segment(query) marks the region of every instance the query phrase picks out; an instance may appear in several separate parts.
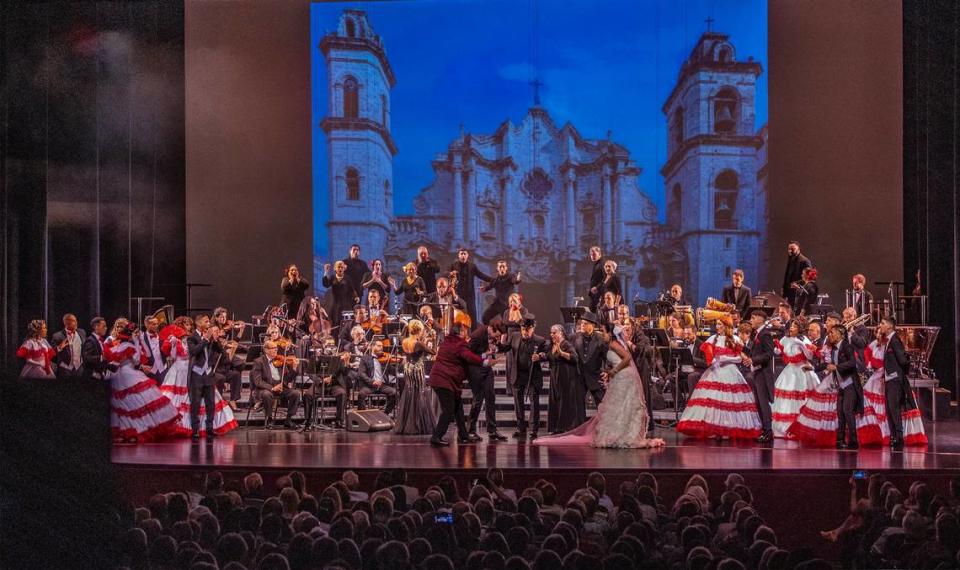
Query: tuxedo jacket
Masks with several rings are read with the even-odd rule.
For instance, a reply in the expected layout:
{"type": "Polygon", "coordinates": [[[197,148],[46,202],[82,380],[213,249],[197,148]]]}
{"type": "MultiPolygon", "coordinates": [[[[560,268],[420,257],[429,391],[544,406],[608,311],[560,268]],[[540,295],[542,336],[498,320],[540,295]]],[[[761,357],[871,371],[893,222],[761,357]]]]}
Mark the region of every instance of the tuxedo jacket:
{"type": "MultiPolygon", "coordinates": [[[[837,374],[841,382],[848,379],[852,380],[852,386],[856,395],[855,413],[863,413],[863,391],[858,374],[858,365],[855,348],[851,342],[844,338],[836,349],[831,349],[831,354],[836,354],[837,356],[834,362],[837,367],[837,374]]],[[[825,364],[821,364],[819,368],[825,368],[825,364]]]]}
{"type": "Polygon", "coordinates": [[[773,394],[776,381],[776,377],[774,373],[774,365],[775,347],[772,333],[766,330],[757,335],[755,333],[745,346],[745,350],[752,361],[754,366],[759,367],[753,372],[754,382],[764,382],[767,386],[771,395],[773,394]]]}
{"type": "MultiPolygon", "coordinates": [[[[527,385],[529,379],[529,384],[533,386],[542,387],[543,383],[543,378],[542,363],[546,360],[540,360],[532,363],[527,367],[529,371],[529,378],[518,373],[519,364],[518,359],[519,348],[522,337],[520,331],[514,331],[508,334],[506,345],[500,345],[500,351],[509,351],[507,358],[512,360],[512,366],[506,367],[508,372],[508,382],[514,385],[527,385]]],[[[533,348],[532,352],[539,353],[547,353],[546,338],[536,335],[529,337],[533,344],[533,348]]]]}
{"type": "MultiPolygon", "coordinates": [[[[266,355],[262,355],[254,361],[251,371],[251,381],[254,386],[261,390],[270,390],[281,381],[273,379],[273,374],[271,370],[272,364],[266,355]]],[[[285,384],[289,384],[295,381],[297,375],[296,370],[287,367],[284,371],[282,380],[285,384]]]]}
{"type": "Polygon", "coordinates": [[[102,376],[108,369],[108,364],[103,357],[103,351],[101,343],[93,333],[86,337],[82,346],[81,353],[81,357],[84,379],[93,379],[94,374],[99,374],[102,376]]]}
{"type": "Polygon", "coordinates": [[[901,386],[901,403],[910,408],[915,408],[916,404],[912,392],[907,375],[909,370],[910,362],[900,339],[896,333],[893,333],[885,348],[883,360],[885,376],[890,377],[896,374],[896,379],[891,381],[898,381],[901,386]]]}
{"type": "Polygon", "coordinates": [[[586,389],[590,391],[603,389],[601,378],[602,369],[608,346],[603,341],[599,332],[595,332],[591,335],[576,334],[573,339],[573,344],[577,352],[580,378],[586,389]]]}
{"type": "Polygon", "coordinates": [[[752,298],[752,292],[750,288],[744,285],[737,289],[731,283],[723,288],[721,295],[721,302],[734,304],[738,313],[745,319],[749,310],[752,298]]]}
{"type": "MultiPolygon", "coordinates": [[[[54,368],[61,363],[69,365],[73,357],[72,348],[69,344],[62,350],[57,352],[53,360],[54,368]]],[[[50,343],[53,347],[56,347],[67,338],[67,330],[61,330],[52,335],[50,343]]],[[[86,339],[87,335],[83,329],[78,328],[75,333],[80,336],[81,344],[81,365],[82,363],[82,346],[86,339]]]]}
{"type": "Polygon", "coordinates": [[[217,356],[223,354],[222,346],[216,342],[212,343],[200,335],[198,331],[186,337],[188,351],[190,358],[190,377],[189,381],[190,385],[207,386],[215,384],[215,380],[214,369],[217,363],[217,356]],[[209,373],[201,375],[194,370],[194,367],[203,368],[206,361],[209,366],[209,373]]]}
{"type": "MultiPolygon", "coordinates": [[[[357,381],[359,386],[374,389],[373,385],[375,374],[375,356],[371,353],[365,353],[360,359],[358,369],[356,372],[357,381]]],[[[387,381],[387,364],[381,364],[381,368],[383,376],[383,382],[387,381]]]]}

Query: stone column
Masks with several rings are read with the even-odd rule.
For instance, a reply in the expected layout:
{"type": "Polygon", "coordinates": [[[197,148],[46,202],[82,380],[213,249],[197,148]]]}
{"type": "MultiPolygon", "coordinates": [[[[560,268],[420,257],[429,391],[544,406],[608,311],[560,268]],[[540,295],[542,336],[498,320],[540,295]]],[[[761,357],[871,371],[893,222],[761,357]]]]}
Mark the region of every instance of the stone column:
{"type": "Polygon", "coordinates": [[[623,243],[625,237],[624,211],[626,207],[624,196],[626,192],[625,176],[618,174],[615,187],[615,234],[614,241],[618,244],[623,243]]]}
{"type": "Polygon", "coordinates": [[[478,240],[476,202],[477,204],[477,177],[473,161],[468,159],[464,169],[464,183],[466,207],[466,223],[465,236],[468,243],[475,244],[478,240]]]}
{"type": "Polygon", "coordinates": [[[569,251],[575,250],[577,241],[576,230],[575,188],[576,175],[572,167],[566,171],[564,179],[565,207],[565,228],[566,238],[565,245],[569,251]]]}
{"type": "Polygon", "coordinates": [[[460,159],[458,156],[454,158],[454,162],[452,167],[454,202],[453,230],[454,246],[459,247],[463,245],[463,231],[464,225],[463,210],[462,166],[461,168],[460,159]]]}
{"type": "Polygon", "coordinates": [[[509,242],[512,234],[512,226],[510,216],[507,210],[508,198],[511,191],[512,176],[508,175],[502,176],[501,181],[502,184],[499,214],[501,221],[501,227],[502,231],[501,240],[501,247],[509,242]]]}
{"type": "Polygon", "coordinates": [[[613,243],[612,236],[613,223],[612,210],[613,204],[612,197],[611,178],[609,166],[604,165],[602,173],[602,202],[601,206],[602,212],[602,220],[601,237],[602,245],[605,251],[611,249],[613,243]]]}

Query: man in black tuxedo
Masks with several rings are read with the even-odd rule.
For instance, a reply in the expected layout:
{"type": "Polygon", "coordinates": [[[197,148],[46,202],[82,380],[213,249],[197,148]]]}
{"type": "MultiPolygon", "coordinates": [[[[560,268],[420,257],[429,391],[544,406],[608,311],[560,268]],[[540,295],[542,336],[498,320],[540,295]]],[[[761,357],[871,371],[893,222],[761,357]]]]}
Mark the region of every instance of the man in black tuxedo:
{"type": "Polygon", "coordinates": [[[738,268],[732,274],[732,283],[724,287],[721,294],[721,302],[735,305],[738,314],[745,320],[749,318],[749,310],[752,298],[752,293],[750,288],[744,285],[744,274],[743,270],[738,268]]]}
{"type": "Polygon", "coordinates": [[[90,322],[91,334],[87,336],[82,346],[81,353],[83,371],[82,376],[85,381],[103,381],[110,367],[103,357],[103,343],[106,337],[107,329],[106,320],[101,317],[95,317],[90,322]]]}
{"type": "Polygon", "coordinates": [[[396,404],[397,390],[386,383],[385,365],[378,360],[384,354],[382,341],[374,340],[371,344],[371,350],[363,355],[360,359],[357,372],[358,389],[360,408],[366,408],[368,399],[371,394],[382,394],[386,396],[386,407],[384,411],[387,415],[391,414],[396,404]]]}
{"type": "Polygon", "coordinates": [[[869,312],[871,304],[873,300],[873,295],[865,289],[865,276],[862,274],[855,274],[852,278],[852,305],[856,312],[856,317],[869,312]]]}
{"type": "Polygon", "coordinates": [[[885,379],[885,398],[887,417],[891,435],[890,444],[893,449],[903,444],[903,438],[902,411],[904,407],[909,409],[917,408],[907,376],[909,368],[909,360],[902,343],[896,332],[896,324],[893,318],[884,316],[879,325],[879,330],[887,340],[883,358],[885,379]]]}
{"type": "Polygon", "coordinates": [[[83,376],[82,357],[82,348],[87,335],[84,330],[78,328],[78,321],[75,315],[69,313],[63,316],[64,329],[53,334],[50,341],[52,346],[57,347],[64,346],[56,354],[52,363],[55,368],[55,374],[58,380],[74,380],[79,379],[83,376]]]}
{"type": "Polygon", "coordinates": [[[589,294],[590,302],[589,307],[591,311],[596,311],[602,300],[602,294],[601,287],[605,278],[605,265],[607,258],[603,257],[600,246],[592,246],[589,251],[590,258],[592,265],[589,294]]]}
{"type": "Polygon", "coordinates": [[[851,342],[847,338],[847,331],[844,326],[838,324],[829,330],[827,344],[829,355],[818,367],[833,375],[838,385],[838,422],[837,441],[836,445],[838,449],[858,449],[856,418],[856,414],[863,412],[863,391],[857,372],[857,363],[854,355],[855,349],[851,342]]]}
{"type": "Polygon", "coordinates": [[[596,405],[602,402],[605,392],[604,384],[601,378],[607,350],[607,343],[597,328],[599,323],[596,315],[590,312],[584,312],[580,319],[581,333],[574,336],[573,343],[577,351],[579,372],[582,382],[587,390],[592,396],[596,405]]]}
{"type": "Polygon", "coordinates": [[[418,258],[416,266],[416,274],[423,279],[426,293],[432,293],[436,291],[436,286],[437,276],[440,272],[438,261],[429,257],[429,252],[425,246],[418,247],[418,258]]]}
{"type": "Polygon", "coordinates": [[[206,407],[206,432],[208,441],[216,437],[214,430],[215,408],[215,380],[214,371],[218,357],[223,357],[223,349],[219,341],[221,333],[219,327],[211,325],[208,315],[200,315],[195,319],[196,331],[186,339],[191,369],[188,384],[190,400],[190,415],[193,441],[199,441],[200,418],[199,411],[201,403],[206,407]]]}
{"type": "Polygon", "coordinates": [[[284,424],[285,429],[293,429],[292,419],[295,414],[303,396],[301,391],[292,387],[297,375],[296,368],[284,365],[276,366],[274,361],[278,356],[278,348],[275,342],[269,340],[263,344],[263,354],[254,361],[251,373],[251,382],[257,393],[257,397],[263,404],[265,415],[265,429],[274,429],[271,419],[273,415],[274,401],[279,398],[287,401],[287,413],[284,424]]]}
{"type": "MultiPolygon", "coordinates": [[[[486,426],[490,442],[504,441],[508,439],[498,432],[496,418],[496,401],[493,369],[489,366],[469,364],[467,366],[467,378],[472,394],[472,403],[468,420],[468,432],[472,435],[477,435],[477,425],[481,410],[485,409],[486,426]]],[[[468,343],[468,347],[473,354],[484,355],[496,349],[497,342],[506,331],[499,319],[495,319],[488,325],[481,324],[471,333],[468,343]]]]}
{"type": "Polygon", "coordinates": [[[686,389],[686,394],[691,394],[694,390],[698,381],[707,368],[706,359],[701,349],[703,342],[697,335],[692,327],[687,326],[683,328],[683,338],[678,340],[673,347],[678,348],[687,348],[691,353],[693,365],[686,364],[680,365],[679,375],[682,382],[681,387],[686,389]]]}
{"type": "Polygon", "coordinates": [[[157,317],[149,316],[144,319],[144,332],[140,337],[140,342],[144,353],[148,358],[147,364],[152,371],[147,375],[152,378],[159,384],[161,384],[166,373],[167,369],[166,361],[161,351],[162,340],[159,337],[159,322],[157,317]]]}
{"type": "Polygon", "coordinates": [[[451,273],[456,272],[457,278],[456,293],[463,301],[466,307],[466,310],[471,317],[472,322],[476,323],[476,299],[475,278],[487,283],[492,281],[493,277],[482,272],[475,263],[469,260],[469,251],[461,247],[458,251],[457,260],[450,265],[449,270],[451,273]]]}
{"type": "Polygon", "coordinates": [[[796,306],[796,294],[797,290],[791,284],[802,281],[803,271],[812,266],[811,261],[800,252],[800,244],[796,241],[790,241],[788,244],[788,258],[783,281],[782,292],[782,296],[787,300],[791,307],[796,306]]]}
{"type": "Polygon", "coordinates": [[[526,419],[525,396],[529,395],[531,406],[530,439],[537,438],[540,422],[540,396],[543,386],[542,362],[546,361],[546,339],[535,334],[536,321],[534,315],[526,314],[523,320],[519,331],[514,331],[502,338],[500,351],[504,352],[509,351],[507,357],[513,360],[513,367],[507,367],[512,377],[507,380],[514,385],[514,395],[517,424],[517,429],[513,436],[519,439],[527,438],[528,423],[526,419]]]}
{"type": "Polygon", "coordinates": [[[745,346],[742,363],[749,368],[750,374],[747,380],[753,389],[757,402],[757,406],[762,428],[761,434],[757,439],[757,443],[767,443],[773,441],[771,406],[774,400],[776,378],[774,372],[774,360],[775,348],[772,334],[770,330],[760,330],[766,319],[766,313],[758,308],[750,312],[750,323],[753,329],[752,338],[745,346]]]}

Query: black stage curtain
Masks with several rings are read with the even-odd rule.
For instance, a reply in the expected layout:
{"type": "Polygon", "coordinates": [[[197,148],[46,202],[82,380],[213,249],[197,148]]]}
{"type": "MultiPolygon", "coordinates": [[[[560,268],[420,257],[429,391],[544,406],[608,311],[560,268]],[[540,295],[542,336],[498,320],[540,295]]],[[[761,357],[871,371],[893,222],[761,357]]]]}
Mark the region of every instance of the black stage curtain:
{"type": "Polygon", "coordinates": [[[913,288],[919,269],[923,293],[929,295],[931,324],[942,327],[931,362],[943,386],[958,396],[958,308],[960,277],[958,259],[960,244],[960,212],[958,198],[960,175],[958,152],[960,137],[960,111],[958,107],[958,42],[960,34],[960,5],[952,0],[919,0],[904,3],[903,45],[904,49],[904,161],[904,279],[908,293],[913,288]]]}
{"type": "Polygon", "coordinates": [[[165,1],[133,2],[11,2],[0,3],[0,74],[2,89],[0,100],[0,190],[2,194],[0,236],[0,367],[14,367],[13,354],[30,319],[46,318],[51,333],[62,328],[61,319],[65,312],[76,312],[84,329],[92,316],[136,316],[130,296],[160,296],[183,308],[184,288],[162,285],[185,282],[184,117],[184,15],[182,3],[165,1]]]}

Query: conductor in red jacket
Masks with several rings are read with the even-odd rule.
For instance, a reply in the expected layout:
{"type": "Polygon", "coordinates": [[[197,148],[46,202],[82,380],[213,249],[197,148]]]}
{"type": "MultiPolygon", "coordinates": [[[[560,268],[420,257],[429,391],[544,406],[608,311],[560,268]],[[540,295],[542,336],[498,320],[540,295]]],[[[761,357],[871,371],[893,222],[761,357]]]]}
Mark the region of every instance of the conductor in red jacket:
{"type": "Polygon", "coordinates": [[[459,443],[475,443],[483,440],[478,435],[469,435],[465,422],[461,394],[462,387],[467,377],[467,366],[471,364],[480,365],[484,364],[483,359],[468,348],[466,336],[469,332],[469,317],[464,313],[459,313],[455,319],[455,323],[450,332],[440,345],[431,370],[428,384],[435,390],[441,406],[441,414],[430,441],[432,445],[446,446],[450,443],[443,438],[447,431],[452,420],[456,419],[459,443]],[[462,314],[465,318],[459,319],[462,314]]]}

